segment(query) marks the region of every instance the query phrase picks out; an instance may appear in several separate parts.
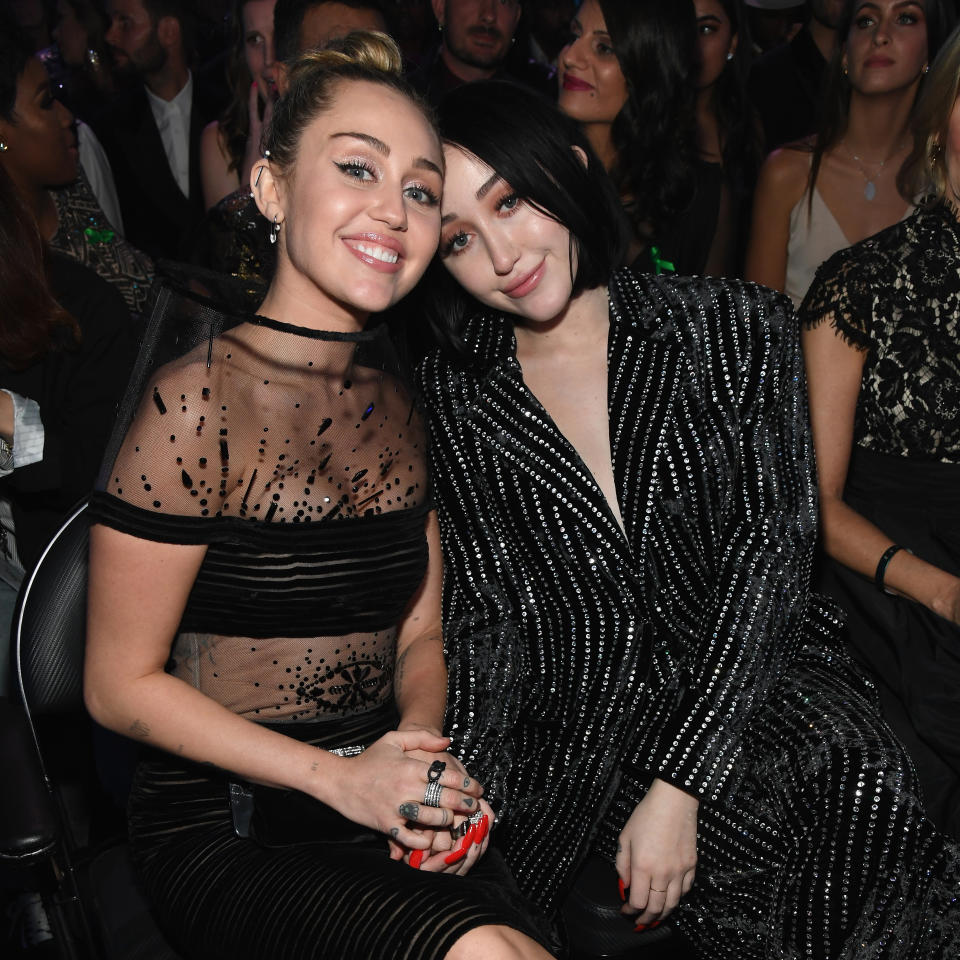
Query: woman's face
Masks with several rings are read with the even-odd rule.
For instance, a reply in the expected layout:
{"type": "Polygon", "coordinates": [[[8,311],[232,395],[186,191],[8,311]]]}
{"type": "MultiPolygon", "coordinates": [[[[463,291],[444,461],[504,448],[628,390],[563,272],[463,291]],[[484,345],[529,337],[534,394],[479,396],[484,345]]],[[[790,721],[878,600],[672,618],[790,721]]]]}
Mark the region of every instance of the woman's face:
{"type": "Polygon", "coordinates": [[[558,104],[564,112],[582,124],[612,124],[627,100],[627,87],[597,0],[585,0],[578,14],[571,22],[572,41],[561,50],[558,59],[560,90],[558,104]]]}
{"type": "Polygon", "coordinates": [[[246,62],[251,78],[257,83],[261,100],[274,99],[277,93],[274,71],[275,56],[273,15],[276,0],[247,0],[242,9],[244,54],[246,62]]]}
{"type": "Polygon", "coordinates": [[[843,57],[843,63],[853,88],[862,94],[883,94],[906,88],[919,81],[928,59],[927,30],[924,6],[919,0],[863,0],[856,5],[850,31],[847,37],[843,57]]]}
{"type": "Polygon", "coordinates": [[[720,0],[695,0],[695,8],[697,20],[698,43],[700,58],[700,70],[697,89],[704,89],[714,86],[728,63],[728,55],[735,52],[737,44],[737,36],[733,32],[732,24],[720,0]]]}
{"type": "Polygon", "coordinates": [[[50,80],[40,60],[34,56],[28,62],[18,81],[13,113],[10,121],[0,119],[0,140],[6,144],[7,150],[0,153],[0,162],[19,187],[32,190],[42,187],[62,186],[76,179],[78,158],[77,143],[72,114],[54,97],[50,80]]]}
{"type": "Polygon", "coordinates": [[[295,163],[286,176],[269,179],[274,193],[257,190],[258,164],[251,174],[251,184],[262,213],[271,221],[279,213],[281,250],[298,276],[307,279],[326,300],[326,311],[362,319],[369,313],[386,309],[410,291],[423,274],[436,251],[440,229],[440,197],[443,187],[443,157],[437,135],[420,110],[407,97],[380,84],[363,81],[341,81],[335,92],[333,106],[313,120],[301,136],[295,163]]]}
{"type": "Polygon", "coordinates": [[[78,66],[84,64],[88,42],[86,31],[78,19],[72,6],[65,0],[58,0],[57,7],[57,23],[53,35],[65,63],[72,66],[78,66]]]}
{"type": "Polygon", "coordinates": [[[440,254],[443,263],[460,285],[482,303],[534,323],[550,321],[560,314],[570,301],[576,264],[571,262],[571,238],[567,228],[542,214],[516,196],[510,185],[500,178],[493,169],[475,156],[454,146],[445,145],[446,177],[442,206],[442,227],[440,254]]]}

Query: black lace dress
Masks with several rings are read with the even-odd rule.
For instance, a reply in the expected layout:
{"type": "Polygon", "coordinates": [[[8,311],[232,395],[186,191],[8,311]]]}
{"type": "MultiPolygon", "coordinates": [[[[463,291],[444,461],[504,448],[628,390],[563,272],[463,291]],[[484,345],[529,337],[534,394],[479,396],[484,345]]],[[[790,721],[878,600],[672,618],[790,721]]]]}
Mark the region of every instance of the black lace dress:
{"type": "MultiPolygon", "coordinates": [[[[421,421],[401,380],[384,360],[386,337],[376,332],[351,335],[317,332],[254,316],[232,326],[201,304],[190,335],[152,330],[141,357],[186,350],[145,378],[142,396],[113,467],[92,504],[94,520],[145,540],[208,546],[187,603],[166,670],[242,716],[313,744],[352,755],[396,725],[393,689],[396,625],[421,582],[428,562],[424,526],[431,507],[421,421]]],[[[130,800],[130,837],[139,874],[164,931],[188,958],[441,958],[464,932],[480,924],[497,923],[527,929],[517,892],[496,853],[465,878],[425,874],[388,858],[386,840],[303,794],[242,784],[228,774],[158,753],[140,763],[130,800]]]]}
{"type": "MultiPolygon", "coordinates": [[[[839,336],[866,354],[854,425],[854,446],[843,499],[898,543],[954,575],[960,575],[960,226],[951,208],[942,204],[918,209],[911,217],[833,256],[820,268],[801,309],[801,320],[810,327],[829,321],[839,336]]],[[[945,828],[960,836],[960,629],[916,602],[877,591],[872,581],[834,562],[825,564],[824,588],[839,600],[848,613],[848,634],[857,655],[879,680],[885,711],[917,763],[929,814],[945,828]]]]}

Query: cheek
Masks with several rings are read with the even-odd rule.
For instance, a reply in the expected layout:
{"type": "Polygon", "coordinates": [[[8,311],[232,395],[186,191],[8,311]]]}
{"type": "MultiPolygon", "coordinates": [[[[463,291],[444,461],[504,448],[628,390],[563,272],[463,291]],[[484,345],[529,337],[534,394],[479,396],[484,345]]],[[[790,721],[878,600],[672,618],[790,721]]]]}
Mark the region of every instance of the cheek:
{"type": "Polygon", "coordinates": [[[250,74],[253,79],[258,80],[264,64],[264,58],[261,46],[252,48],[248,46],[245,49],[245,60],[250,74]]]}
{"type": "Polygon", "coordinates": [[[463,288],[481,302],[490,304],[492,299],[492,279],[494,275],[484,251],[475,248],[464,254],[457,256],[448,256],[443,262],[446,269],[463,288]]]}
{"type": "Polygon", "coordinates": [[[607,65],[597,71],[599,99],[611,122],[623,107],[627,99],[627,88],[622,73],[617,65],[607,65]]]}

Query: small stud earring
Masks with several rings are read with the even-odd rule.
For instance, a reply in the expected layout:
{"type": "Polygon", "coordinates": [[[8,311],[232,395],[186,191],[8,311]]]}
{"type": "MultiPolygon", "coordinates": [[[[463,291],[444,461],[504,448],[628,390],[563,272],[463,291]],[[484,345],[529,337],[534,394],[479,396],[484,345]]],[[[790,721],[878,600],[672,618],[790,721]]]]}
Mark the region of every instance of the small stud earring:
{"type": "Polygon", "coordinates": [[[272,226],[271,226],[269,239],[271,244],[276,244],[280,230],[281,224],[279,220],[279,214],[275,214],[272,226]]]}
{"type": "Polygon", "coordinates": [[[929,71],[929,63],[925,63],[922,69],[922,74],[926,75],[929,71]]]}
{"type": "Polygon", "coordinates": [[[0,142],[0,152],[7,152],[9,148],[8,149],[8,145],[5,142],[1,141],[0,142]]]}
{"type": "Polygon", "coordinates": [[[734,59],[734,55],[733,51],[729,51],[726,55],[726,59],[727,61],[731,61],[734,59]]]}

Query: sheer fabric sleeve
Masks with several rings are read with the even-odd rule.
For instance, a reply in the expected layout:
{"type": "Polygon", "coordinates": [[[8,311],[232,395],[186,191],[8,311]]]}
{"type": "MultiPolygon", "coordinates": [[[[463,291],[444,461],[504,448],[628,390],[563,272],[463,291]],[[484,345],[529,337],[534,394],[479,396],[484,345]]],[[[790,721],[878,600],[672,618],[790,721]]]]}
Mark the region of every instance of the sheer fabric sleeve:
{"type": "Polygon", "coordinates": [[[837,253],[820,266],[799,310],[800,323],[810,329],[828,321],[845,342],[861,351],[869,350],[873,342],[871,323],[875,294],[875,271],[870,269],[874,259],[867,250],[857,255],[853,252],[863,248],[848,248],[837,253]]]}

